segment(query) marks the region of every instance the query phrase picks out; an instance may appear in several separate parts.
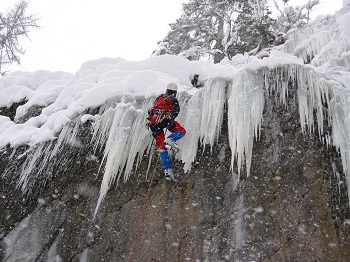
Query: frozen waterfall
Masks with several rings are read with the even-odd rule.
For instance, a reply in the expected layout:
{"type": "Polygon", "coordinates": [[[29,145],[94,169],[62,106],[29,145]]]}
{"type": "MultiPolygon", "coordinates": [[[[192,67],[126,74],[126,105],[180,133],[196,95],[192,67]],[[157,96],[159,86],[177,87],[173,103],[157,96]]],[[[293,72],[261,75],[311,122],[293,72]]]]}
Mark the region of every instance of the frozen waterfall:
{"type": "Polygon", "coordinates": [[[111,186],[126,181],[134,174],[141,160],[153,154],[152,137],[145,125],[146,113],[156,96],[163,92],[167,83],[176,82],[180,88],[178,94],[181,110],[177,119],[187,130],[186,136],[178,142],[181,150],[174,158],[183,163],[184,172],[191,176],[191,169],[199,147],[212,149],[221,134],[222,124],[227,120],[232,174],[237,170],[239,175],[244,171],[249,176],[254,142],[260,139],[264,108],[270,99],[284,105],[287,112],[293,88],[293,101],[298,107],[301,130],[305,136],[316,133],[327,148],[333,146],[340,152],[350,194],[350,43],[350,12],[346,9],[334,16],[329,16],[306,27],[288,32],[286,43],[271,51],[269,57],[262,58],[239,56],[232,58],[246,62],[214,64],[207,62],[191,61],[175,56],[158,56],[139,62],[129,62],[119,59],[100,60],[86,63],[75,76],[44,73],[17,73],[0,79],[0,107],[4,108],[24,100],[24,105],[19,106],[14,119],[0,115],[0,150],[5,151],[7,146],[14,148],[12,161],[21,165],[6,169],[4,175],[18,174],[14,178],[23,192],[29,194],[36,185],[44,185],[53,178],[57,166],[65,166],[61,157],[65,152],[65,147],[84,149],[77,136],[81,130],[89,130],[91,137],[90,145],[93,152],[103,154],[98,175],[103,176],[95,215],[111,186]],[[191,88],[188,74],[197,73],[207,80],[204,87],[199,89],[191,88]],[[30,117],[24,124],[18,120],[28,114],[33,104],[43,108],[39,115],[30,117]],[[18,157],[15,149],[25,144],[25,150],[18,157]]]}

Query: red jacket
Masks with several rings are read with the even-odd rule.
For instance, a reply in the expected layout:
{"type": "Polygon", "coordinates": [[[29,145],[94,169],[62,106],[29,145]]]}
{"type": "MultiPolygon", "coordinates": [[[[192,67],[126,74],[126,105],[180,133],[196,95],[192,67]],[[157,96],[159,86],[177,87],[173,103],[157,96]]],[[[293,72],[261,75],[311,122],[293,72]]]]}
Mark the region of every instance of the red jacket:
{"type": "Polygon", "coordinates": [[[162,109],[167,111],[171,113],[174,119],[175,118],[176,118],[180,110],[178,101],[175,96],[162,94],[156,98],[153,107],[150,109],[162,109]]]}
{"type": "Polygon", "coordinates": [[[154,104],[149,110],[149,119],[151,123],[151,124],[156,123],[158,123],[164,120],[171,120],[176,118],[179,113],[180,109],[178,101],[174,96],[170,95],[162,94],[155,99],[154,104]]]}

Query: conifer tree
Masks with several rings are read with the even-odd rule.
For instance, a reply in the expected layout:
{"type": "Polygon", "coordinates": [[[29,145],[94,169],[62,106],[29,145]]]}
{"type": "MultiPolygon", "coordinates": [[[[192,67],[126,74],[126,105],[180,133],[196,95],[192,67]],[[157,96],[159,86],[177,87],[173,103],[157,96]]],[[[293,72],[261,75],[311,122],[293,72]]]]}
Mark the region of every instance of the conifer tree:
{"type": "Polygon", "coordinates": [[[233,15],[239,8],[241,4],[240,1],[228,0],[190,0],[189,3],[183,4],[183,15],[174,23],[170,24],[171,30],[163,40],[158,43],[159,49],[154,52],[154,55],[169,54],[174,54],[184,56],[191,60],[197,60],[203,58],[213,58],[214,62],[219,62],[225,55],[226,44],[230,44],[230,38],[228,35],[232,27],[233,15]]]}
{"type": "Polygon", "coordinates": [[[170,54],[181,55],[191,60],[206,59],[213,59],[214,63],[220,62],[225,57],[230,58],[238,53],[247,52],[254,48],[270,43],[274,36],[270,31],[273,20],[269,15],[268,7],[265,0],[190,0],[188,4],[183,4],[183,15],[174,23],[170,24],[171,30],[163,40],[158,43],[159,48],[154,53],[154,55],[170,54]]]}
{"type": "Polygon", "coordinates": [[[272,30],[272,25],[275,21],[272,18],[266,0],[250,0],[242,3],[242,9],[239,14],[235,22],[235,29],[239,38],[235,45],[231,47],[231,51],[228,53],[232,56],[238,53],[242,53],[249,52],[255,53],[260,50],[274,43],[275,37],[274,33],[272,30]]]}
{"type": "MultiPolygon", "coordinates": [[[[292,28],[300,26],[308,22],[310,12],[311,12],[314,6],[318,4],[320,0],[310,0],[301,7],[286,7],[281,10],[275,0],[274,1],[278,11],[278,15],[275,19],[269,10],[267,0],[190,0],[189,3],[183,4],[183,15],[174,23],[170,24],[170,30],[166,37],[158,43],[158,50],[154,51],[153,55],[169,54],[182,56],[191,60],[212,59],[215,63],[220,62],[225,56],[229,59],[238,54],[242,53],[246,53],[254,54],[263,48],[283,43],[285,33],[292,28]],[[278,39],[282,35],[282,40],[278,39]]],[[[282,0],[286,6],[290,0],[282,0]]]]}

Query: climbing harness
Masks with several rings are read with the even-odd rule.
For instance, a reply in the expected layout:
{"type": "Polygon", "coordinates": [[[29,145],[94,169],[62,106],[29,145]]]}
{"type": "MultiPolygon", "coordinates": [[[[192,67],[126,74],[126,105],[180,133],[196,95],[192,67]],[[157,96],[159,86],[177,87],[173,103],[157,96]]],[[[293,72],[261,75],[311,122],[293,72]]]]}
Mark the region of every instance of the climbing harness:
{"type": "Polygon", "coordinates": [[[150,111],[149,120],[150,124],[158,124],[163,121],[171,118],[171,115],[169,111],[168,110],[160,109],[153,109],[150,111]]]}

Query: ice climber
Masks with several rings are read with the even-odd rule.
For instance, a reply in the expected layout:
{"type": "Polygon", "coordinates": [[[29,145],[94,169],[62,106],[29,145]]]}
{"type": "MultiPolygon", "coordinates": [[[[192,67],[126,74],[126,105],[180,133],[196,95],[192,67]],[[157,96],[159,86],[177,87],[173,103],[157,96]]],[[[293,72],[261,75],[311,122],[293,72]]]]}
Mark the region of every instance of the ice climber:
{"type": "Polygon", "coordinates": [[[148,121],[147,125],[150,129],[158,147],[161,161],[164,171],[166,180],[174,180],[174,176],[171,163],[167,149],[171,149],[176,153],[179,149],[176,142],[185,135],[186,131],[175,119],[178,115],[180,111],[180,107],[178,101],[176,97],[177,91],[177,85],[174,83],[169,83],[167,86],[166,92],[156,98],[152,107],[148,111],[148,121]],[[164,130],[165,128],[171,132],[171,133],[166,139],[164,130]]]}
{"type": "Polygon", "coordinates": [[[191,82],[192,86],[197,88],[200,87],[199,78],[198,80],[199,76],[198,74],[194,74],[191,80],[191,82]]]}
{"type": "Polygon", "coordinates": [[[193,74],[195,75],[191,76],[191,82],[192,86],[196,88],[203,87],[203,82],[202,84],[199,80],[199,75],[197,74],[193,74]]]}

